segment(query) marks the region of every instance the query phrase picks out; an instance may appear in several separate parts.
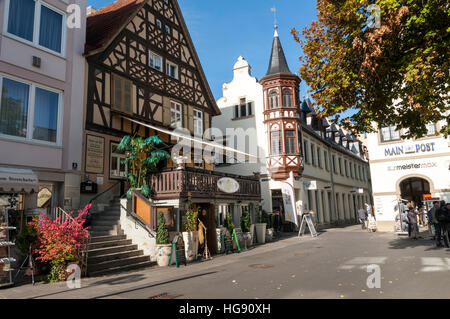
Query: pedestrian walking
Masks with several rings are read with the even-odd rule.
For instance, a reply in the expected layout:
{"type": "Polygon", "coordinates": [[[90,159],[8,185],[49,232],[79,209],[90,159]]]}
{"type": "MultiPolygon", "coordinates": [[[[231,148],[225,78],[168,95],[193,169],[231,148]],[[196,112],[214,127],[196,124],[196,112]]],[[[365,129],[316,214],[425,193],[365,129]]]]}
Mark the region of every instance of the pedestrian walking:
{"type": "Polygon", "coordinates": [[[437,236],[438,232],[440,232],[440,229],[439,222],[436,217],[436,211],[440,208],[440,204],[437,200],[433,202],[433,207],[429,210],[427,215],[430,227],[430,230],[432,234],[432,240],[436,240],[436,244],[438,247],[441,246],[440,240],[440,236],[437,236]]]}
{"type": "Polygon", "coordinates": [[[441,201],[441,206],[438,210],[437,208],[435,215],[438,222],[439,227],[439,232],[436,232],[436,238],[439,238],[439,242],[436,246],[441,247],[442,245],[440,242],[441,235],[443,237],[444,243],[447,248],[449,248],[449,228],[448,226],[450,222],[450,203],[449,203],[442,205],[441,201]]]}
{"type": "Polygon", "coordinates": [[[414,209],[414,207],[411,207],[408,214],[409,235],[409,238],[411,239],[417,240],[418,232],[419,232],[418,227],[417,220],[418,214],[417,210],[414,209]]]}
{"type": "Polygon", "coordinates": [[[367,211],[363,208],[361,207],[358,211],[359,217],[362,224],[362,228],[363,230],[366,229],[366,222],[367,218],[368,214],[367,216],[367,211]]]}
{"type": "Polygon", "coordinates": [[[425,226],[425,210],[422,206],[419,210],[419,222],[421,226],[425,226]]]}

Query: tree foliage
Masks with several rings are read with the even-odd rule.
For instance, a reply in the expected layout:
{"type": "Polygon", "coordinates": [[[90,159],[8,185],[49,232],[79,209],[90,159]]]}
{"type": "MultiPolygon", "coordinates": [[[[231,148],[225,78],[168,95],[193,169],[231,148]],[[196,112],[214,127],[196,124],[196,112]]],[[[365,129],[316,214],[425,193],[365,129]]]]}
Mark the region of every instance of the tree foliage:
{"type": "Polygon", "coordinates": [[[158,216],[158,220],[157,239],[157,244],[160,245],[165,245],[170,243],[169,231],[168,230],[163,213],[159,213],[158,216]]]}
{"type": "Polygon", "coordinates": [[[420,137],[426,134],[426,124],[447,120],[440,133],[449,134],[449,78],[450,4],[448,0],[345,0],[317,0],[318,19],[302,30],[304,39],[300,39],[299,31],[295,29],[291,31],[295,40],[302,45],[304,55],[299,59],[304,63],[299,71],[302,79],[310,86],[315,107],[320,116],[336,116],[336,121],[349,129],[368,132],[375,131],[374,123],[381,127],[396,124],[398,129],[407,129],[404,137],[420,137]],[[379,6],[380,28],[371,23],[369,7],[373,3],[379,6]],[[342,116],[343,111],[353,110],[354,116],[342,116]]]}

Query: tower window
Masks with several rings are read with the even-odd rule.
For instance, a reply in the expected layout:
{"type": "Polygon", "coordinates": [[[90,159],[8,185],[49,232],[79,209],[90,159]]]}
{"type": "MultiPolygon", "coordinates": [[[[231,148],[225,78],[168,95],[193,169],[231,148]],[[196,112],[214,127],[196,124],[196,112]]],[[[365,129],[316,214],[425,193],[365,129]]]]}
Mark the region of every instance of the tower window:
{"type": "Polygon", "coordinates": [[[278,155],[282,153],[282,151],[281,136],[280,131],[274,131],[272,132],[271,133],[271,147],[272,155],[278,155]]]}
{"type": "Polygon", "coordinates": [[[292,94],[290,90],[289,89],[285,89],[284,91],[283,89],[283,107],[292,107],[292,94]]]}
{"type": "Polygon", "coordinates": [[[279,100],[278,91],[276,90],[271,90],[269,93],[269,103],[270,109],[277,108],[279,107],[279,100]]]}
{"type": "Polygon", "coordinates": [[[285,153],[288,154],[294,154],[296,153],[295,144],[295,132],[291,130],[287,131],[285,131],[285,153]]]}

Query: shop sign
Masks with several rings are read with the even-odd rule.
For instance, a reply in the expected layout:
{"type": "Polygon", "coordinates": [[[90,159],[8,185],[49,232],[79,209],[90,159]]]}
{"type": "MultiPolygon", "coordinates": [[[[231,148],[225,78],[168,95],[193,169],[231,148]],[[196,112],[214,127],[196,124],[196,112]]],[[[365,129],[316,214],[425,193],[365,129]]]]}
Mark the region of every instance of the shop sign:
{"type": "Polygon", "coordinates": [[[238,182],[234,179],[226,177],[219,179],[217,183],[218,188],[223,192],[231,194],[234,193],[238,192],[240,187],[238,182]]]}
{"type": "Polygon", "coordinates": [[[385,148],[385,156],[397,156],[406,154],[421,153],[434,152],[435,150],[435,142],[430,142],[432,143],[420,143],[405,145],[389,147],[385,148]]]}
{"type": "Polygon", "coordinates": [[[86,173],[102,174],[104,169],[103,165],[104,163],[104,144],[105,142],[103,137],[99,137],[90,135],[86,135],[86,173]]]}

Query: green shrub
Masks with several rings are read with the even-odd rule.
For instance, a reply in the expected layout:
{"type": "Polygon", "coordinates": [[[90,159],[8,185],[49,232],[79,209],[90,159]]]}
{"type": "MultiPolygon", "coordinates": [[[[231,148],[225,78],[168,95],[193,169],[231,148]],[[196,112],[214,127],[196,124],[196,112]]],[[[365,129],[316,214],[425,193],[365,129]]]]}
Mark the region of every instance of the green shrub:
{"type": "Polygon", "coordinates": [[[169,238],[169,233],[164,217],[163,213],[159,213],[158,218],[157,240],[157,244],[160,245],[165,245],[170,243],[169,238]]]}
{"type": "Polygon", "coordinates": [[[235,227],[234,228],[234,224],[232,220],[231,214],[228,212],[227,214],[226,212],[226,217],[224,222],[224,226],[226,227],[230,234],[232,234],[233,231],[235,227]]]}
{"type": "Polygon", "coordinates": [[[264,209],[261,214],[261,223],[266,223],[268,226],[269,222],[269,216],[268,214],[264,209]]]}
{"type": "Polygon", "coordinates": [[[242,214],[241,219],[241,227],[243,232],[250,232],[251,222],[250,215],[248,211],[246,211],[242,214]]]}

